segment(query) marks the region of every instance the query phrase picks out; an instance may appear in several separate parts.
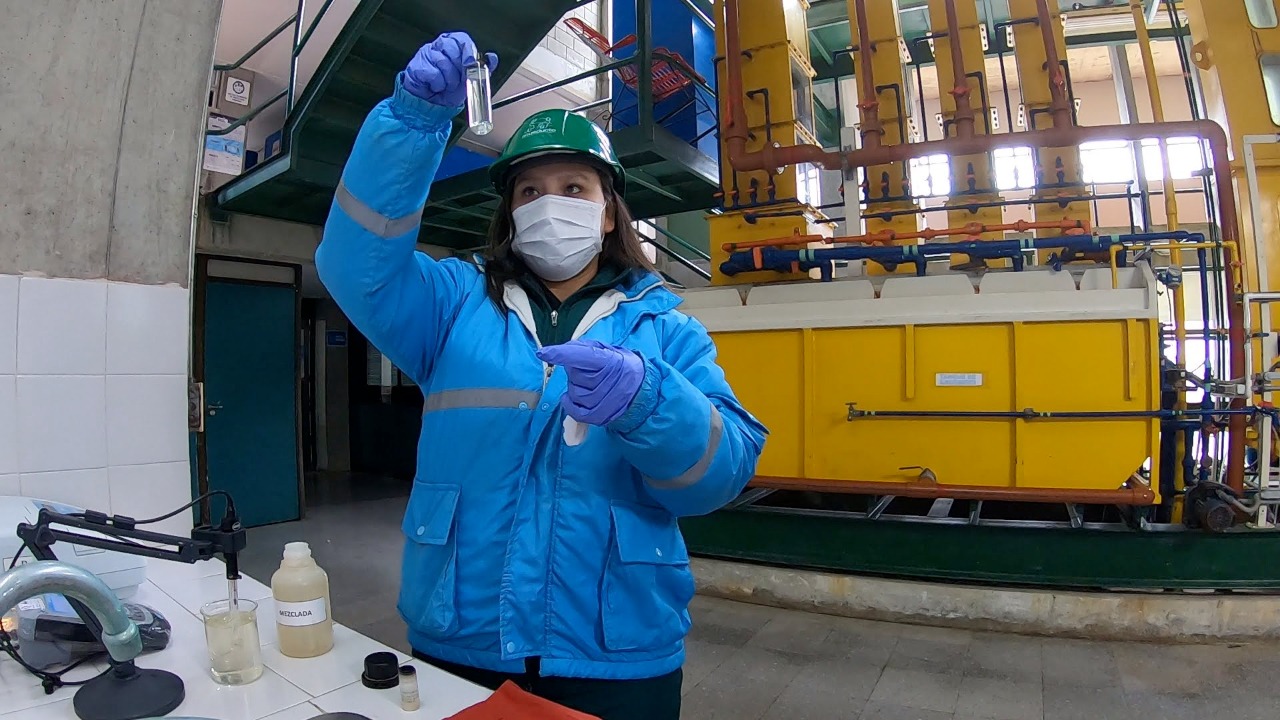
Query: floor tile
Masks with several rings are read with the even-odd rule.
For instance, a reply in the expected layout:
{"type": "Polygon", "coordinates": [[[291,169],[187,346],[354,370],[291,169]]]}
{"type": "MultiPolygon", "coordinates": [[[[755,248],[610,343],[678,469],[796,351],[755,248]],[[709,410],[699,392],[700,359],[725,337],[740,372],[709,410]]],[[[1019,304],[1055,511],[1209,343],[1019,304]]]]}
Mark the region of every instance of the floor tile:
{"type": "Polygon", "coordinates": [[[692,689],[685,693],[682,717],[686,720],[693,719],[756,720],[764,715],[802,669],[803,665],[787,655],[748,647],[736,651],[692,689]]]}
{"type": "Polygon", "coordinates": [[[853,660],[870,664],[884,665],[888,662],[900,639],[900,626],[885,623],[842,618],[825,640],[821,649],[823,656],[853,660]]]}
{"type": "Polygon", "coordinates": [[[1039,682],[1019,682],[967,676],[962,682],[956,707],[956,714],[998,720],[1037,720],[1043,716],[1042,690],[1039,682]]]}
{"type": "Polygon", "coordinates": [[[356,631],[397,650],[404,653],[409,653],[411,649],[407,638],[407,625],[399,616],[395,616],[370,623],[354,627],[356,631]]]}
{"type": "Polygon", "coordinates": [[[822,616],[796,612],[788,612],[779,614],[762,628],[748,641],[747,646],[789,653],[795,655],[816,657],[817,651],[832,631],[832,624],[822,616]]]}
{"type": "Polygon", "coordinates": [[[1114,687],[1120,684],[1119,668],[1108,644],[1066,639],[1046,639],[1043,660],[1043,672],[1045,684],[1098,687],[1114,687]]]}
{"type": "Polygon", "coordinates": [[[1021,636],[983,633],[975,636],[970,646],[968,659],[965,663],[965,675],[971,677],[983,677],[993,679],[1040,683],[1043,673],[1043,649],[1041,639],[1021,636]]]}
{"type": "Polygon", "coordinates": [[[683,670],[683,691],[685,695],[719,667],[734,652],[733,648],[722,645],[700,641],[696,639],[688,639],[686,643],[686,658],[683,670]]]}
{"type": "Polygon", "coordinates": [[[926,710],[898,705],[873,702],[869,702],[865,707],[859,720],[950,720],[954,717],[952,713],[926,710]]]}
{"type": "Polygon", "coordinates": [[[793,695],[784,692],[763,716],[763,720],[858,720],[867,702],[865,699],[848,699],[825,694],[793,695]]]}
{"type": "Polygon", "coordinates": [[[823,660],[806,665],[788,687],[786,694],[805,696],[827,695],[840,700],[846,705],[853,704],[854,700],[865,700],[871,697],[883,673],[883,667],[845,660],[823,660]]]}
{"type": "Polygon", "coordinates": [[[887,663],[888,667],[910,670],[957,675],[963,675],[969,655],[969,644],[949,641],[941,641],[915,636],[902,636],[897,642],[887,663]]]}
{"type": "Polygon", "coordinates": [[[1043,689],[1043,708],[1044,720],[1136,720],[1129,709],[1123,689],[1116,687],[1074,686],[1046,683],[1043,689]]]}
{"type": "Polygon", "coordinates": [[[888,667],[884,671],[870,699],[876,702],[948,713],[954,713],[962,679],[956,675],[944,674],[888,667]]]}

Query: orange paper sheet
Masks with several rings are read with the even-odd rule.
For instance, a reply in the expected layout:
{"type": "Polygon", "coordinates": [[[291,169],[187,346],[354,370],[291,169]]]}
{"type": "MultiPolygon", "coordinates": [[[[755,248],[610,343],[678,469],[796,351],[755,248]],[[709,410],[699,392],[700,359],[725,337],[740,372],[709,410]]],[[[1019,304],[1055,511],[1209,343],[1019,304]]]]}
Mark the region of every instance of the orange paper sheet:
{"type": "Polygon", "coordinates": [[[533,695],[523,690],[508,680],[490,698],[453,716],[447,720],[600,720],[597,717],[569,709],[550,701],[533,695]]]}

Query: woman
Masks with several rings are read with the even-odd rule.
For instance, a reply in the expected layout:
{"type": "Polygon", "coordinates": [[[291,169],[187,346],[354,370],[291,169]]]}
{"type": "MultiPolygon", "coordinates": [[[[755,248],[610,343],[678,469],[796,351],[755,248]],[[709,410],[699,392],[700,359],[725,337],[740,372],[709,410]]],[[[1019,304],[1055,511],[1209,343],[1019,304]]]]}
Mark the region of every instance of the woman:
{"type": "Polygon", "coordinates": [[[356,326],[423,389],[425,400],[416,478],[402,526],[406,537],[399,609],[407,623],[415,656],[491,688],[509,679],[544,697],[607,720],[678,718],[685,634],[694,584],[676,517],[712,512],[737,495],[751,477],[767,431],[739,405],[715,360],[715,349],[704,328],[675,310],[679,300],[654,276],[622,199],[625,175],[604,133],[585,118],[563,111],[540,111],[522,124],[490,171],[502,201],[492,224],[487,263],[482,267],[457,260],[434,261],[415,251],[421,212],[465,92],[465,65],[472,60],[471,38],[452,32],[423,47],[398,79],[395,94],[372,110],[359,135],[338,188],[316,260],[321,279],[356,326]]]}

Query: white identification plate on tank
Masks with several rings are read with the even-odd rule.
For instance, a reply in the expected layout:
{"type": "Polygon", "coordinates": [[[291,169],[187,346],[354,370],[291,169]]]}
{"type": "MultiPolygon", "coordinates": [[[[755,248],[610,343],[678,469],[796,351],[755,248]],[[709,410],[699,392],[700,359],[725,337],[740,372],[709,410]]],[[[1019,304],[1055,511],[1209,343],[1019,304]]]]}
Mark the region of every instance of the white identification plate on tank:
{"type": "Polygon", "coordinates": [[[983,374],[979,373],[937,373],[935,377],[935,384],[939,387],[981,387],[983,384],[983,374]]]}
{"type": "Polygon", "coordinates": [[[327,620],[326,605],[323,597],[315,600],[300,602],[286,602],[277,600],[275,604],[278,624],[284,626],[297,627],[308,626],[321,623],[327,620]]]}

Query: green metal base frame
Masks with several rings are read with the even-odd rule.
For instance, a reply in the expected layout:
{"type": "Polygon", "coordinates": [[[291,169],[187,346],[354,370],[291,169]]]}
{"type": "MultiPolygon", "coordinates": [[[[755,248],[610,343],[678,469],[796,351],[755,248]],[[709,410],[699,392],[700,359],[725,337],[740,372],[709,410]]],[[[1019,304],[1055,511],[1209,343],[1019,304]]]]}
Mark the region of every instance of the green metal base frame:
{"type": "Polygon", "coordinates": [[[870,520],[841,513],[748,507],[680,521],[690,553],[721,559],[867,575],[1017,586],[1115,590],[1280,589],[1280,531],[1242,529],[1216,535],[1167,526],[1141,531],[1109,526],[1061,527],[1006,523],[970,525],[962,521],[891,519],[870,520]]]}

